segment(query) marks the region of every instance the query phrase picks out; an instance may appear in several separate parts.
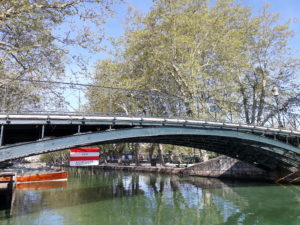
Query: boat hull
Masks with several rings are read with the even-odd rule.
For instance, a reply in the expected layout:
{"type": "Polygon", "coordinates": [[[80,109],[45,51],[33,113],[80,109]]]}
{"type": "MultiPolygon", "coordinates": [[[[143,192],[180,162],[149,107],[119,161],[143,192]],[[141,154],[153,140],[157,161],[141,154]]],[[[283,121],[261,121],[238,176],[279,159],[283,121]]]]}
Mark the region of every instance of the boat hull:
{"type": "Polygon", "coordinates": [[[54,181],[66,181],[68,177],[68,173],[66,172],[52,172],[54,173],[37,174],[25,176],[17,176],[16,178],[16,182],[19,183],[32,183],[37,182],[54,181]]]}

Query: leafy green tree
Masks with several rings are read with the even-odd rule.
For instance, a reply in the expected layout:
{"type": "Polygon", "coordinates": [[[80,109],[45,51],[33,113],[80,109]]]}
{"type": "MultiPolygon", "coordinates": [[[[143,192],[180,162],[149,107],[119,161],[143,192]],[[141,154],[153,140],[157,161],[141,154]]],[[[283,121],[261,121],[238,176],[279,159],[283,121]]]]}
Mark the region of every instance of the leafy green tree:
{"type": "Polygon", "coordinates": [[[237,65],[232,65],[231,69],[237,74],[234,80],[236,84],[238,96],[242,96],[242,101],[246,123],[265,125],[271,118],[276,117],[276,106],[272,92],[274,87],[279,87],[279,97],[280,109],[281,113],[288,112],[293,112],[299,105],[299,89],[297,79],[297,74],[300,64],[300,59],[295,57],[292,50],[290,49],[288,41],[293,37],[293,33],[289,28],[289,23],[282,24],[278,24],[279,14],[273,14],[268,12],[268,6],[262,9],[261,14],[251,21],[252,24],[245,24],[246,31],[244,36],[248,39],[244,46],[245,50],[242,55],[240,54],[236,61],[231,61],[237,65]],[[244,64],[240,65],[240,58],[243,58],[244,64]],[[251,32],[248,30],[254,30],[251,32]]]}
{"type": "MultiPolygon", "coordinates": [[[[24,100],[20,107],[25,104],[32,104],[32,102],[37,102],[37,97],[42,89],[38,83],[21,83],[17,79],[40,79],[47,80],[53,78],[62,78],[65,74],[65,64],[73,64],[77,66],[82,70],[86,69],[83,61],[83,57],[74,51],[74,47],[83,49],[85,51],[98,51],[104,34],[101,26],[108,14],[111,14],[110,5],[119,1],[97,0],[5,0],[0,2],[0,74],[0,93],[1,99],[8,98],[8,92],[15,96],[2,103],[2,110],[15,110],[15,105],[10,105],[7,103],[15,101],[14,98],[18,98],[26,97],[28,101],[24,100]]],[[[48,85],[46,89],[50,89],[52,85],[48,85]]]]}
{"type": "MultiPolygon", "coordinates": [[[[219,120],[230,120],[263,125],[276,117],[275,104],[271,89],[275,84],[280,90],[280,108],[282,112],[290,111],[299,104],[297,83],[295,78],[299,65],[299,59],[295,58],[289,48],[288,43],[292,36],[288,24],[279,24],[278,15],[268,12],[268,6],[264,7],[259,15],[253,15],[250,7],[240,5],[239,1],[231,0],[220,0],[213,3],[205,0],[199,1],[188,0],[182,1],[174,1],[160,0],[155,2],[152,10],[146,15],[134,16],[127,29],[126,33],[117,44],[118,53],[113,60],[105,60],[98,63],[95,79],[95,83],[107,86],[134,89],[144,92],[121,93],[117,90],[110,94],[110,103],[116,103],[115,107],[110,108],[111,111],[131,113],[148,109],[151,115],[186,116],[205,119],[212,117],[219,120]]],[[[91,93],[88,98],[95,99],[95,93],[91,93]]]]}
{"type": "MultiPolygon", "coordinates": [[[[240,4],[239,0],[219,0],[215,1],[203,0],[196,1],[192,0],[156,0],[150,12],[145,15],[134,14],[130,19],[125,35],[115,42],[117,52],[114,58],[102,60],[97,65],[93,83],[103,86],[121,88],[110,92],[91,89],[88,95],[91,110],[95,112],[109,109],[110,113],[135,115],[136,114],[156,116],[174,116],[207,119],[212,119],[263,125],[269,124],[276,125],[277,113],[275,101],[272,91],[274,86],[278,87],[280,92],[279,101],[279,112],[288,119],[292,118],[289,112],[293,112],[299,105],[299,83],[296,78],[300,63],[289,47],[289,42],[293,35],[288,23],[280,23],[278,15],[270,12],[268,6],[264,6],[259,14],[254,14],[251,8],[240,4]]],[[[151,156],[154,150],[154,145],[148,148],[151,156]]],[[[286,128],[291,125],[285,124],[286,128]]]]}

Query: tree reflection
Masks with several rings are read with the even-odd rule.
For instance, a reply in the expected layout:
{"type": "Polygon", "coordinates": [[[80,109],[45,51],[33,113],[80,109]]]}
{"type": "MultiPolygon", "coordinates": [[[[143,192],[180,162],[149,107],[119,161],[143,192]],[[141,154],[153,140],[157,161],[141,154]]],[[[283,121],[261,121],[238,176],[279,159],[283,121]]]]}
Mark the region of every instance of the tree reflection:
{"type": "Polygon", "coordinates": [[[104,224],[108,225],[117,224],[159,224],[163,225],[192,224],[210,225],[219,224],[266,224],[270,220],[274,224],[297,224],[299,220],[299,187],[241,183],[229,183],[214,179],[200,178],[184,178],[176,176],[114,172],[92,171],[78,171],[71,175],[68,186],[61,188],[48,190],[30,191],[21,190],[16,192],[16,198],[13,210],[13,217],[9,219],[11,223],[20,224],[34,224],[34,221],[40,221],[54,215],[57,220],[57,224],[104,224]]]}

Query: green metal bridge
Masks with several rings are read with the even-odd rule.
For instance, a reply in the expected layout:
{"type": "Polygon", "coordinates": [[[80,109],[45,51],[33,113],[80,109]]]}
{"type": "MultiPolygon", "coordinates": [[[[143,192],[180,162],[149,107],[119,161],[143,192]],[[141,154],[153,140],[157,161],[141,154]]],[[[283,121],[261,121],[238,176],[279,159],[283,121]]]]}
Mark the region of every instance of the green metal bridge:
{"type": "Polygon", "coordinates": [[[130,142],[153,143],[170,144],[182,146],[193,147],[223,154],[254,165],[257,167],[270,171],[285,169],[292,171],[300,168],[300,150],[299,145],[300,131],[275,128],[269,128],[251,125],[231,123],[213,122],[197,120],[175,119],[136,117],[89,116],[73,115],[42,115],[38,114],[0,115],[1,130],[0,137],[1,146],[0,149],[0,162],[43,153],[61,150],[73,147],[101,144],[130,142]]]}

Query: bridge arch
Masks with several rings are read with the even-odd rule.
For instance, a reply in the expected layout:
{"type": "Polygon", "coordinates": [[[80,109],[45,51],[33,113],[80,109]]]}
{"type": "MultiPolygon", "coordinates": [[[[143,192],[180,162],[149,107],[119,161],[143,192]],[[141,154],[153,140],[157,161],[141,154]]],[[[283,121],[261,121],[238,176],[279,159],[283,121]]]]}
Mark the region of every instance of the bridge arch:
{"type": "Polygon", "coordinates": [[[134,127],[130,128],[83,133],[51,139],[43,139],[33,142],[4,146],[0,148],[0,161],[4,161],[17,158],[65,149],[73,147],[84,146],[95,144],[101,144],[127,142],[135,142],[152,143],[171,144],[204,149],[226,155],[253,164],[258,167],[269,170],[274,170],[280,168],[299,167],[300,163],[300,149],[282,142],[264,137],[242,132],[227,130],[212,129],[184,127],[165,127],[134,127]]]}

